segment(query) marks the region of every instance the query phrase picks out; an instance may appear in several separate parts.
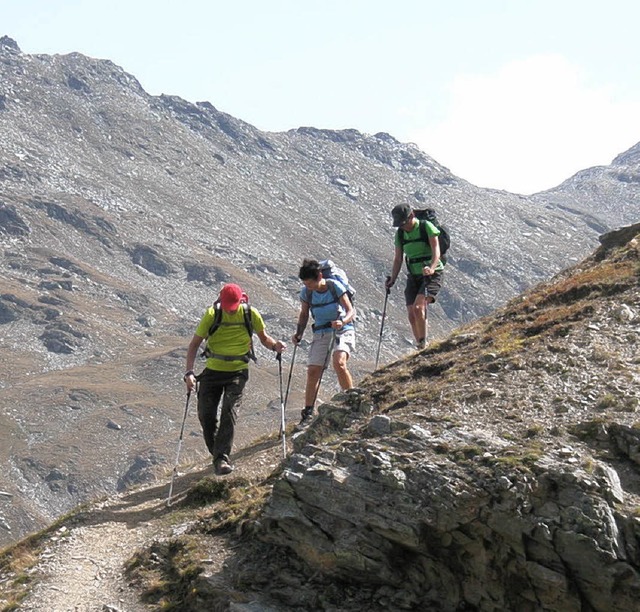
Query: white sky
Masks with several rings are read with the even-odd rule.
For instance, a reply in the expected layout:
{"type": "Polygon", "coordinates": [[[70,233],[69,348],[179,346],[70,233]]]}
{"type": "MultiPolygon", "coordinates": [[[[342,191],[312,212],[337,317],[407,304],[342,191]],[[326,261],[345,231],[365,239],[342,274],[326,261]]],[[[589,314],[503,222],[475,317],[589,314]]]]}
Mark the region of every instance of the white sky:
{"type": "Polygon", "coordinates": [[[175,94],[190,101],[204,101],[265,131],[279,131],[302,126],[335,129],[354,128],[369,134],[386,131],[402,142],[412,142],[460,177],[478,185],[526,194],[553,187],[582,168],[610,163],[614,157],[640,141],[640,2],[635,0],[149,0],[0,0],[0,32],[16,40],[24,53],[78,53],[111,60],[136,77],[149,94],[175,94]]]}

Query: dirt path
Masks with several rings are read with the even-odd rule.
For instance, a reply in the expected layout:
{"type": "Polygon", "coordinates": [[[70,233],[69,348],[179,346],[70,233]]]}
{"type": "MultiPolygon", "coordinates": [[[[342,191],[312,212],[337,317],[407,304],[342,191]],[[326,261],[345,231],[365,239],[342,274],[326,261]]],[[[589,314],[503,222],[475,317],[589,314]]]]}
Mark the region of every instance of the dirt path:
{"type": "MultiPolygon", "coordinates": [[[[136,551],[149,545],[152,541],[178,535],[183,527],[167,520],[186,491],[203,477],[214,475],[210,465],[178,476],[174,485],[174,504],[167,506],[168,480],[156,486],[116,496],[95,505],[81,513],[56,532],[43,552],[33,570],[35,585],[19,608],[25,612],[147,612],[151,609],[140,601],[138,591],[130,585],[124,573],[124,565],[136,551]]],[[[232,476],[256,478],[268,474],[279,462],[282,451],[279,440],[269,440],[241,450],[233,458],[236,468],[232,476]]],[[[217,552],[208,560],[214,570],[221,566],[228,552],[212,541],[209,549],[217,552]]]]}

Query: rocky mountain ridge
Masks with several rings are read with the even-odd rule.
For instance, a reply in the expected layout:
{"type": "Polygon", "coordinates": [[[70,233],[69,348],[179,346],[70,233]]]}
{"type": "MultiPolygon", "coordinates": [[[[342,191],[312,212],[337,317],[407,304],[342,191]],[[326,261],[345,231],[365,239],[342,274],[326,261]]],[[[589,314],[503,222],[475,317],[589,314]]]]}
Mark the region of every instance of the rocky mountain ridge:
{"type": "MultiPolygon", "coordinates": [[[[226,280],[240,282],[263,314],[271,334],[286,340],[292,334],[297,308],[297,268],[303,256],[331,257],[345,267],[358,291],[358,350],[351,364],[357,380],[372,370],[384,299],[382,282],[390,267],[393,234],[388,210],[399,201],[435,207],[454,235],[444,289],[430,316],[432,338],[443,337],[455,327],[485,314],[528,287],[587,255],[603,231],[633,222],[640,208],[635,148],[619,156],[612,166],[582,172],[556,189],[530,197],[478,188],[455,176],[414,145],[405,144],[382,132],[371,136],[352,130],[332,131],[305,127],[283,133],[265,133],[205,102],[191,103],[173,95],[148,96],[136,79],[111,62],[79,55],[27,55],[13,39],[0,38],[0,223],[2,287],[0,294],[0,356],[3,405],[0,414],[0,458],[8,468],[0,477],[0,489],[13,494],[13,502],[2,510],[7,529],[0,529],[0,542],[6,543],[48,522],[86,499],[154,478],[170,465],[184,403],[181,379],[185,346],[203,310],[226,280]]],[[[261,354],[248,394],[238,443],[244,444],[260,432],[277,429],[278,372],[269,355],[261,354]]],[[[411,348],[400,289],[392,292],[382,347],[382,363],[394,359],[411,348]]],[[[297,416],[304,369],[304,349],[298,359],[289,418],[297,416]]],[[[203,447],[194,423],[185,443],[185,461],[202,456],[203,447]]],[[[327,376],[326,395],[336,388],[327,376]]]]}

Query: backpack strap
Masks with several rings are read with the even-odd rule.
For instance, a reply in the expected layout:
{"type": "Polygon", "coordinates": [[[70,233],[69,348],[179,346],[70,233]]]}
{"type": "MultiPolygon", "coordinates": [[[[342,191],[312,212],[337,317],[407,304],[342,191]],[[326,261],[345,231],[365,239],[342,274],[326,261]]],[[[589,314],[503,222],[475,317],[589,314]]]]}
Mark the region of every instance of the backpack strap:
{"type": "Polygon", "coordinates": [[[250,343],[248,355],[250,359],[257,363],[257,358],[255,354],[253,340],[252,308],[247,302],[242,303],[243,309],[243,315],[244,319],[245,327],[249,336],[250,343]]]}
{"type": "Polygon", "coordinates": [[[410,240],[406,238],[406,232],[400,228],[398,228],[397,232],[401,248],[403,249],[406,244],[410,242],[424,242],[429,246],[429,238],[428,233],[426,227],[426,221],[422,219],[418,219],[420,234],[419,238],[415,238],[410,240]]]}
{"type": "MultiPolygon", "coordinates": [[[[333,298],[331,302],[326,302],[320,303],[313,305],[313,290],[307,290],[310,308],[313,314],[314,307],[325,306],[329,304],[335,303],[339,304],[340,300],[340,296],[338,296],[337,289],[335,283],[333,279],[327,278],[325,280],[329,290],[333,298]]],[[[312,323],[312,330],[314,331],[323,329],[327,329],[331,328],[331,322],[319,326],[312,323]]]]}
{"type": "Polygon", "coordinates": [[[426,221],[422,220],[419,220],[419,224],[420,234],[421,239],[428,244],[429,244],[429,238],[428,233],[426,227],[426,221]]]}
{"type": "Polygon", "coordinates": [[[220,306],[220,302],[216,301],[213,305],[214,311],[214,318],[207,335],[207,340],[217,331],[221,324],[222,318],[222,310],[220,306]]]}
{"type": "Polygon", "coordinates": [[[333,302],[337,303],[340,301],[340,297],[338,296],[337,291],[334,280],[332,279],[326,279],[326,282],[328,286],[333,298],[333,302]]]}
{"type": "Polygon", "coordinates": [[[338,295],[334,280],[326,277],[325,281],[331,294],[333,298],[332,302],[327,302],[319,304],[313,304],[313,290],[307,289],[306,293],[310,307],[313,310],[314,307],[321,306],[325,306],[331,303],[339,303],[340,299],[338,295]]]}
{"type": "MultiPolygon", "coordinates": [[[[429,236],[426,227],[426,221],[422,219],[418,219],[419,227],[419,237],[409,240],[406,238],[405,233],[400,227],[398,230],[399,240],[402,248],[404,251],[404,245],[410,242],[423,242],[430,247],[429,236]]],[[[417,257],[409,257],[405,255],[405,262],[409,273],[410,264],[416,263],[424,261],[428,261],[430,257],[425,255],[417,257]]]]}

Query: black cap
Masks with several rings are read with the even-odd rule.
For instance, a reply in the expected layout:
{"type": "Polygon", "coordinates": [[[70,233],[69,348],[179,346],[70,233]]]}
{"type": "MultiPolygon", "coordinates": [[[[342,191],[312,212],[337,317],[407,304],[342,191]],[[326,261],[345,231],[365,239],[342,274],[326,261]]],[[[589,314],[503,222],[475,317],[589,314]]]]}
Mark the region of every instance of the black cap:
{"type": "Polygon", "coordinates": [[[412,208],[409,204],[406,203],[395,206],[391,212],[393,219],[393,227],[399,227],[407,222],[412,212],[412,208]]]}

